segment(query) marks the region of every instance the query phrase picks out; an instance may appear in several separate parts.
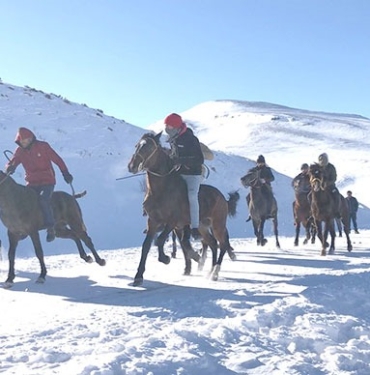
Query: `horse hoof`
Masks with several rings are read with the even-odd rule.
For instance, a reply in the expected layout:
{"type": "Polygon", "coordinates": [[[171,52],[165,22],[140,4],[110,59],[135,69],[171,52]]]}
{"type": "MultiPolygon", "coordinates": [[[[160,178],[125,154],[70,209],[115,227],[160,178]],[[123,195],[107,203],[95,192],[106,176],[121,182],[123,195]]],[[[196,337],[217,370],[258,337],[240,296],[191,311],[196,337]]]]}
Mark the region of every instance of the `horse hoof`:
{"type": "Polygon", "coordinates": [[[268,242],[267,239],[263,239],[261,243],[261,246],[263,246],[268,242]]]}
{"type": "Polygon", "coordinates": [[[10,281],[7,281],[3,283],[2,286],[4,289],[9,289],[13,287],[14,283],[10,281]]]}
{"type": "Polygon", "coordinates": [[[106,264],[106,260],[104,259],[100,259],[97,263],[101,266],[105,266],[106,264]]]}
{"type": "Polygon", "coordinates": [[[347,249],[350,253],[351,252],[353,248],[351,244],[350,247],[349,245],[347,249]]]}
{"type": "Polygon", "coordinates": [[[143,283],[143,278],[135,278],[133,283],[132,285],[136,287],[139,286],[141,286],[143,283]]]}
{"type": "Polygon", "coordinates": [[[41,284],[43,284],[45,282],[45,278],[40,276],[36,281],[36,283],[41,284]]]}
{"type": "Polygon", "coordinates": [[[169,256],[165,256],[158,258],[158,261],[163,263],[165,264],[169,264],[171,259],[169,256]]]}
{"type": "Polygon", "coordinates": [[[230,252],[229,255],[230,259],[233,261],[235,261],[237,258],[235,253],[234,252],[230,252]]]}
{"type": "Polygon", "coordinates": [[[88,263],[93,263],[93,258],[90,256],[86,256],[88,257],[84,258],[85,262],[88,263]]]}
{"type": "Polygon", "coordinates": [[[327,251],[323,250],[322,249],[321,256],[326,256],[326,252],[327,251]]]}

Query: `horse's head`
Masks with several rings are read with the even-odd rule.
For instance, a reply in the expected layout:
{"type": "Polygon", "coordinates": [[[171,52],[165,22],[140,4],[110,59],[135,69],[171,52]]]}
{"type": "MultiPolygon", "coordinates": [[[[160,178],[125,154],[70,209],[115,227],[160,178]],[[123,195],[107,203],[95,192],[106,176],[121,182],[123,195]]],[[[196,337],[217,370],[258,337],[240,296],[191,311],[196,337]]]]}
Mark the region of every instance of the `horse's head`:
{"type": "Polygon", "coordinates": [[[260,179],[259,178],[259,174],[260,174],[258,170],[250,170],[246,175],[241,178],[241,182],[244,187],[257,187],[261,185],[260,179]]]}
{"type": "Polygon", "coordinates": [[[317,163],[315,163],[310,165],[309,170],[310,183],[311,187],[314,192],[317,192],[321,190],[325,190],[324,175],[324,173],[323,168],[317,163]]]}
{"type": "Polygon", "coordinates": [[[154,160],[156,154],[158,150],[162,149],[160,143],[160,139],[162,132],[157,134],[149,133],[144,134],[136,145],[135,153],[133,155],[128,165],[129,172],[135,174],[142,170],[145,170],[149,168],[154,160]]]}

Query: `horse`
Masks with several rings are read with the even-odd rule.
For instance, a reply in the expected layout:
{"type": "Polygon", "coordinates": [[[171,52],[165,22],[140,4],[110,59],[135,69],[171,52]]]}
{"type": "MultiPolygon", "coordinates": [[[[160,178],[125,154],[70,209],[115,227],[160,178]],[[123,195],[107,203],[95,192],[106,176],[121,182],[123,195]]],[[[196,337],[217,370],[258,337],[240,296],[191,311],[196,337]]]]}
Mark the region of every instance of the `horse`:
{"type": "Polygon", "coordinates": [[[259,176],[259,171],[251,171],[241,178],[241,182],[244,187],[250,187],[250,197],[247,196],[247,203],[252,221],[255,235],[257,239],[257,245],[263,246],[267,243],[267,239],[264,236],[264,225],[266,220],[272,219],[275,238],[276,247],[280,249],[280,244],[278,238],[278,222],[277,218],[278,208],[276,200],[271,191],[270,188],[261,183],[259,176]]]}
{"type": "MultiPolygon", "coordinates": [[[[44,283],[47,272],[44,260],[44,256],[39,234],[40,230],[44,229],[44,220],[41,208],[39,202],[39,196],[32,188],[16,183],[10,175],[0,171],[0,218],[7,229],[9,244],[8,256],[9,262],[9,269],[7,278],[3,286],[6,288],[12,287],[15,276],[15,255],[17,246],[19,242],[29,236],[32,241],[36,255],[39,261],[41,269],[41,273],[36,281],[38,283],[44,283]]],[[[97,263],[102,266],[106,264],[105,260],[100,258],[95,249],[92,240],[88,235],[83,221],[81,209],[76,199],[85,194],[77,194],[73,196],[65,192],[60,191],[56,191],[52,193],[51,204],[55,221],[55,231],[56,237],[72,239],[76,244],[81,258],[88,263],[92,263],[92,257],[87,255],[82,245],[81,240],[90,249],[97,263]]]]}
{"type": "Polygon", "coordinates": [[[311,243],[314,244],[316,236],[316,230],[311,213],[311,208],[310,203],[308,199],[308,191],[303,191],[299,180],[295,180],[293,186],[295,194],[295,199],[293,203],[293,211],[295,230],[295,235],[294,246],[299,246],[299,236],[301,224],[302,224],[305,230],[305,238],[303,242],[306,245],[311,238],[311,243]]]}
{"type": "MultiPolygon", "coordinates": [[[[332,192],[327,190],[324,178],[323,168],[317,163],[315,163],[309,166],[309,171],[311,190],[311,210],[317,231],[317,233],[322,245],[321,255],[326,256],[326,248],[329,246],[329,254],[334,254],[335,248],[335,232],[334,221],[336,217],[337,208],[335,206],[335,201],[332,192]],[[331,240],[330,247],[327,242],[328,235],[330,232],[331,240]],[[324,223],[324,231],[322,228],[322,223],[324,223]]],[[[352,251],[352,246],[349,234],[349,214],[347,205],[344,197],[340,194],[340,212],[343,231],[345,234],[347,242],[347,250],[352,251]]]]}
{"type": "MultiPolygon", "coordinates": [[[[154,237],[157,232],[161,231],[156,240],[158,251],[158,261],[168,264],[171,258],[164,253],[163,247],[166,240],[171,231],[175,230],[184,254],[185,262],[184,275],[191,275],[191,258],[199,263],[200,257],[193,249],[190,242],[190,214],[185,181],[178,172],[166,149],[161,146],[160,139],[162,132],[157,134],[149,133],[144,134],[135,147],[135,151],[128,164],[128,169],[130,173],[136,174],[141,171],[146,171],[147,192],[142,206],[148,217],[146,235],[142,245],[141,257],[137,272],[134,278],[133,286],[139,286],[143,284],[146,261],[154,237]]],[[[237,203],[240,195],[236,192],[229,194],[229,200],[226,200],[222,193],[216,188],[209,185],[201,184],[198,196],[200,208],[200,222],[199,229],[202,239],[212,250],[213,254],[217,254],[217,243],[219,244],[220,252],[219,256],[215,255],[210,275],[213,280],[217,280],[223,258],[226,251],[231,248],[226,223],[228,216],[235,216],[237,203]]]]}

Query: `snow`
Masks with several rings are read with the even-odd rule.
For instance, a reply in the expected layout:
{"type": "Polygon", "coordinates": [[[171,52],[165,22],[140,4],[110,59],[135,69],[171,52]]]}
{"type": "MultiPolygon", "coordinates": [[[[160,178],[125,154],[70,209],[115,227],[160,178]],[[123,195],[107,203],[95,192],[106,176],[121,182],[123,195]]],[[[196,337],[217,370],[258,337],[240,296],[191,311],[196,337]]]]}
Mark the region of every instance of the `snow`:
{"type": "MultiPolygon", "coordinates": [[[[0,143],[3,150],[14,149],[14,137],[19,126],[28,126],[41,139],[47,140],[63,156],[74,178],[75,191],[88,190],[87,196],[79,200],[89,232],[99,253],[107,262],[106,267],[82,262],[72,242],[58,239],[50,244],[44,242],[45,233],[41,231],[48,273],[44,284],[35,283],[40,271],[29,238],[21,242],[17,250],[15,283],[11,289],[0,288],[1,313],[0,326],[0,374],[153,375],[305,374],[366,375],[370,373],[370,301],[368,297],[370,228],[368,163],[370,159],[370,121],[358,115],[312,112],[265,103],[218,101],[200,104],[182,114],[202,141],[215,151],[216,157],[209,165],[211,172],[208,182],[216,186],[224,193],[238,189],[241,194],[237,218],[229,219],[228,226],[238,260],[232,261],[225,255],[218,282],[209,279],[210,253],[203,272],[193,263],[192,276],[183,276],[184,261],[180,250],[168,266],[158,262],[155,246],[149,254],[142,287],[133,287],[132,283],[139,261],[145,220],[142,216],[142,177],[116,181],[118,177],[130,176],[126,167],[135,144],[146,130],[105,115],[100,111],[28,88],[21,88],[4,83],[0,85],[0,143]],[[293,196],[289,181],[297,174],[302,163],[315,161],[321,152],[327,152],[338,171],[338,186],[343,194],[350,188],[361,204],[358,219],[360,234],[351,233],[353,252],[347,252],[345,238],[336,237],[336,253],[322,258],[319,243],[293,247],[294,228],[291,207],[293,196]],[[279,206],[279,237],[281,249],[275,247],[270,223],[266,228],[268,243],[263,247],[257,247],[250,223],[246,223],[245,190],[238,182],[259,154],[264,154],[276,177],[273,187],[279,206]]],[[[0,281],[5,281],[8,272],[6,231],[0,223],[1,250],[0,281]]],[[[58,189],[70,190],[57,170],[58,189]]],[[[19,166],[13,178],[23,184],[23,171],[19,166]]],[[[168,241],[165,253],[170,254],[172,245],[168,241]]],[[[152,129],[159,130],[163,124],[153,124],[152,129]]]]}

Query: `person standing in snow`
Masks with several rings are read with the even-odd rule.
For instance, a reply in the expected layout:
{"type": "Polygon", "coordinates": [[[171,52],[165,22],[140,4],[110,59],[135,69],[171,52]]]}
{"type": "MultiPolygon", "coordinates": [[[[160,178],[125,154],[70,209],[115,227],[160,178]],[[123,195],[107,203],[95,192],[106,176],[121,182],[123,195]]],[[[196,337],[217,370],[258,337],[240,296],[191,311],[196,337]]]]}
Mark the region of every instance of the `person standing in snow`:
{"type": "Polygon", "coordinates": [[[348,205],[350,218],[350,224],[353,223],[353,226],[356,234],[359,234],[358,230],[357,221],[358,202],[356,198],[352,195],[352,191],[348,190],[347,193],[346,201],[348,205]]]}
{"type": "Polygon", "coordinates": [[[44,226],[47,230],[46,242],[50,242],[55,239],[54,220],[51,204],[51,197],[56,183],[55,174],[52,164],[52,162],[58,166],[67,184],[71,184],[73,178],[63,160],[52,148],[47,142],[37,140],[33,132],[25,127],[21,127],[18,131],[14,142],[18,145],[11,159],[6,166],[6,174],[13,174],[19,164],[22,164],[25,170],[25,175],[26,185],[36,191],[39,195],[40,206],[44,217],[44,226]]]}
{"type": "Polygon", "coordinates": [[[192,130],[186,126],[180,115],[173,113],[166,117],[164,121],[166,133],[169,135],[169,141],[171,148],[170,156],[175,165],[179,165],[179,172],[185,181],[187,186],[190,214],[190,222],[191,234],[194,239],[200,239],[201,236],[198,229],[199,225],[199,206],[198,195],[200,186],[202,179],[202,167],[204,160],[204,158],[198,138],[194,135],[192,130]]]}

